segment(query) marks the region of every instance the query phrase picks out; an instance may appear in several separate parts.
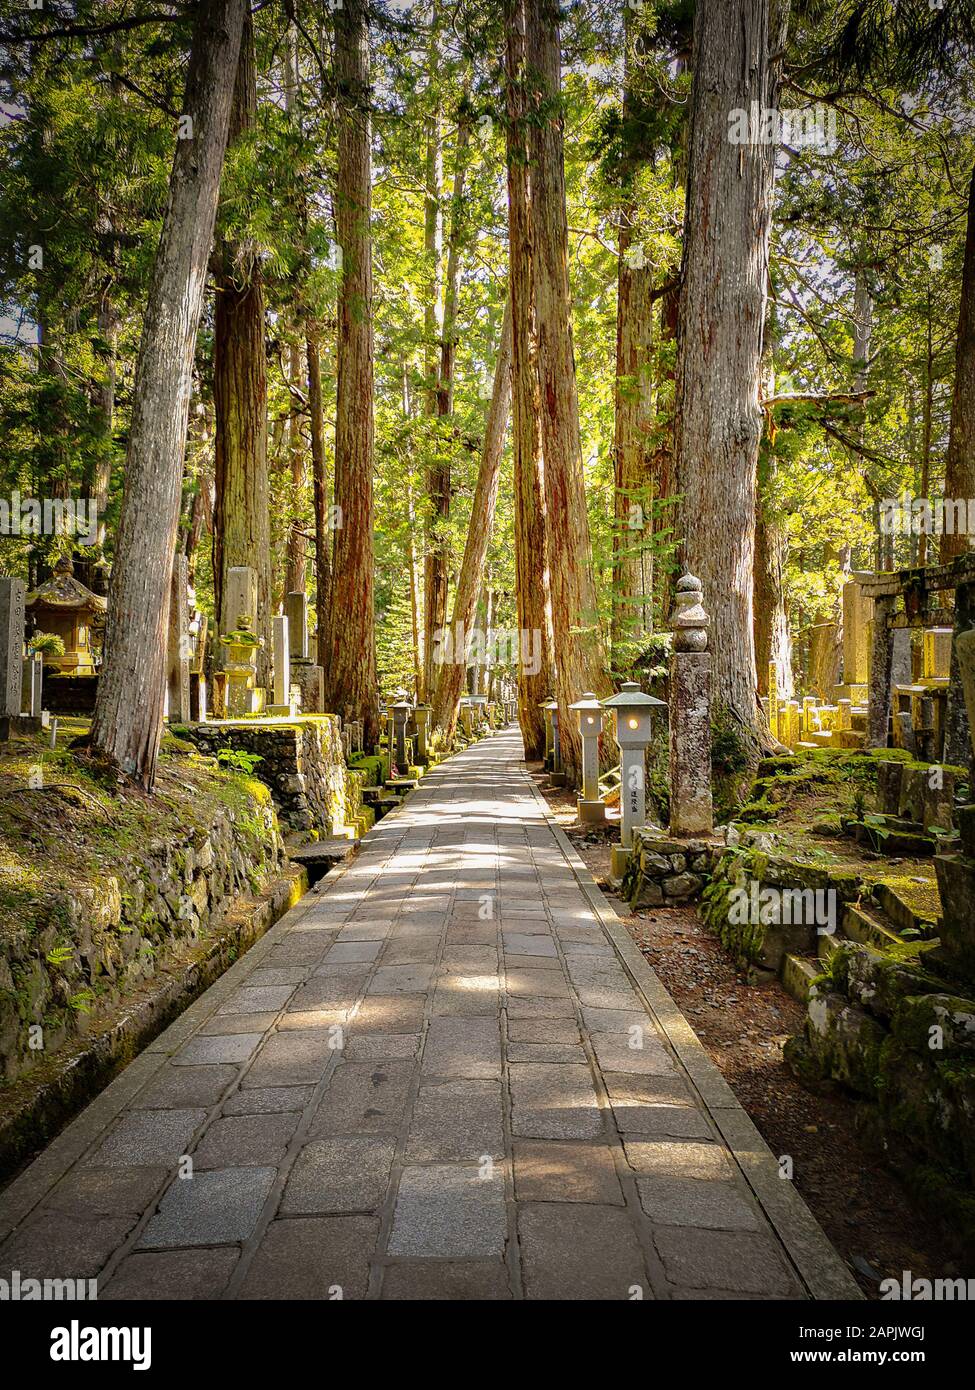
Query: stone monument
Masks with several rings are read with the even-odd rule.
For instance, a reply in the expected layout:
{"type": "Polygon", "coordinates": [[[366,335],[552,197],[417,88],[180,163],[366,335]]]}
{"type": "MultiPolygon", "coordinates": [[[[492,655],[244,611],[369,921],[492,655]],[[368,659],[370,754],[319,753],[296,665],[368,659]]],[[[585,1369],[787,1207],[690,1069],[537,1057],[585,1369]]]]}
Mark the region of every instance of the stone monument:
{"type": "Polygon", "coordinates": [[[2,683],[0,721],[9,729],[9,719],[21,716],[23,695],[23,658],[26,591],[24,583],[20,579],[3,576],[0,580],[0,679],[2,683]]]}
{"type": "Polygon", "coordinates": [[[172,575],[167,650],[167,710],[170,723],[187,723],[191,717],[190,688],[190,670],[192,651],[192,641],[189,628],[189,603],[188,558],[184,553],[175,557],[172,575]]]}
{"type": "Polygon", "coordinates": [[[714,828],[711,780],[711,659],[707,649],[710,618],[704,609],[701,581],[687,573],[677,583],[672,625],[674,638],[670,669],[669,697],[670,709],[670,829],[672,834],[689,836],[709,833],[714,828]]]}

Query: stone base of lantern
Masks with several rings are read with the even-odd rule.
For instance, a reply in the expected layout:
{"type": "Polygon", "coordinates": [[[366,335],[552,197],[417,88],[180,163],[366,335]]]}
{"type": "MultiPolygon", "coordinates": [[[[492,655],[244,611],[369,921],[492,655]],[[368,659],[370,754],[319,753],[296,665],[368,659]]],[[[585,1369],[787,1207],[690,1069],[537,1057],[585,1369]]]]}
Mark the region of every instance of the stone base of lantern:
{"type": "Polygon", "coordinates": [[[586,824],[603,824],[606,820],[606,810],[605,803],[601,800],[587,800],[580,797],[577,801],[577,815],[580,822],[586,824]]]}
{"type": "Polygon", "coordinates": [[[632,850],[621,845],[613,845],[611,849],[611,855],[610,874],[613,879],[622,880],[628,866],[632,850]]]}
{"type": "Polygon", "coordinates": [[[295,712],[291,705],[283,705],[273,704],[268,707],[267,713],[271,716],[276,717],[290,718],[295,717],[295,712]]]}
{"type": "Polygon", "coordinates": [[[556,787],[564,787],[566,784],[566,774],[562,772],[552,772],[548,775],[551,786],[556,787]]]}

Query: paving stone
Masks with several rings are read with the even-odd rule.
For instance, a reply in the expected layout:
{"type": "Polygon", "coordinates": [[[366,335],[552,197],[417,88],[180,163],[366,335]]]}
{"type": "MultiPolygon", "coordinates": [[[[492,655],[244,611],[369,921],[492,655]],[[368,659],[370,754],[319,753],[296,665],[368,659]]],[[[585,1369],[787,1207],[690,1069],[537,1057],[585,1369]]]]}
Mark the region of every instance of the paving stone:
{"type": "Polygon", "coordinates": [[[268,966],[274,968],[310,965],[318,964],[329,942],[319,933],[306,931],[296,932],[291,933],[273,948],[268,957],[268,966]]]}
{"type": "Polygon", "coordinates": [[[294,994],[287,1007],[287,1013],[303,1012],[325,1009],[339,1009],[348,1010],[354,1007],[363,993],[368,976],[368,970],[353,965],[349,974],[323,976],[316,974],[294,994]]]}
{"type": "Polygon", "coordinates": [[[350,922],[342,928],[337,937],[338,943],[344,943],[356,941],[382,941],[387,935],[389,931],[389,921],[371,921],[350,922]]]}
{"type": "Polygon", "coordinates": [[[522,1064],[511,1068],[509,1079],[512,1101],[512,1131],[516,1136],[536,1138],[584,1138],[600,1135],[604,1132],[603,1116],[599,1108],[588,1066],[555,1064],[522,1064]]]}
{"type": "Polygon", "coordinates": [[[326,1134],[394,1134],[400,1127],[407,1111],[414,1064],[411,1060],[389,1061],[343,1061],[334,1072],[312,1123],[311,1132],[314,1136],[326,1134]]]}
{"type": "Polygon", "coordinates": [[[459,1080],[422,1085],[414,1105],[406,1151],[406,1162],[458,1161],[479,1162],[486,1156],[500,1159],[504,1153],[501,1086],[495,1081],[459,1080]]]}
{"type": "Polygon", "coordinates": [[[419,1051],[420,1041],[420,1033],[360,1035],[356,1030],[349,1030],[343,1055],[347,1061],[405,1059],[417,1057],[419,1051]]]}
{"type": "Polygon", "coordinates": [[[438,977],[432,999],[431,1010],[434,1014],[475,1015],[497,1015],[500,1010],[500,980],[496,971],[482,974],[443,974],[438,977]]]}
{"type": "Polygon", "coordinates": [[[14,1271],[19,1271],[21,1279],[94,1279],[117,1248],[122,1245],[137,1221],[136,1214],[104,1216],[97,1220],[76,1218],[61,1212],[46,1212],[42,1209],[33,1219],[13,1233],[0,1248],[0,1277],[9,1281],[14,1271]]]}
{"type": "Polygon", "coordinates": [[[172,1064],[176,1066],[196,1066],[212,1064],[242,1064],[248,1061],[262,1041],[262,1033],[203,1036],[196,1036],[188,1040],[172,1057],[172,1064]]]}
{"type": "Polygon", "coordinates": [[[294,992],[295,987],[290,985],[245,987],[233,992],[228,998],[226,1003],[218,1012],[218,1016],[225,1014],[276,1012],[284,1007],[294,992]]]}
{"type": "Polygon", "coordinates": [[[440,936],[422,937],[400,939],[396,938],[390,939],[386,945],[381,958],[381,962],[383,966],[401,965],[434,965],[438,957],[440,946],[440,936]]]}
{"type": "Polygon", "coordinates": [[[581,1202],[593,1204],[622,1205],[624,1200],[611,1148],[607,1143],[520,1140],[514,1143],[513,1156],[515,1195],[518,1202],[581,1202]]]}
{"type": "Polygon", "coordinates": [[[140,1300],[213,1300],[219,1298],[226,1288],[239,1258],[237,1249],[224,1248],[208,1250],[199,1249],[138,1252],[129,1256],[120,1263],[112,1279],[99,1293],[99,1301],[140,1300]]]}
{"type": "Polygon", "coordinates": [[[575,983],[575,990],[581,1004],[585,1007],[628,1011],[639,1010],[639,1001],[633,989],[618,987],[598,981],[575,983]]]}
{"type": "Polygon", "coordinates": [[[381,1296],[383,1300],[448,1301],[498,1301],[512,1299],[507,1271],[501,1260],[434,1261],[406,1260],[388,1265],[384,1270],[381,1296]]]}
{"type": "Polygon", "coordinates": [[[278,1023],[278,1032],[289,1033],[293,1031],[308,1032],[316,1030],[328,1030],[336,1037],[335,1047],[341,1050],[342,1042],[347,1026],[355,1013],[355,1008],[351,1006],[347,1008],[326,1007],[321,1009],[282,1014],[278,1023]]]}
{"type": "Polygon", "coordinates": [[[503,1253],[506,1235],[506,1223],[503,1174],[497,1165],[487,1172],[477,1165],[455,1164],[433,1164],[421,1167],[405,1167],[401,1176],[388,1247],[389,1255],[453,1258],[474,1258],[503,1253]]]}
{"type": "Polygon", "coordinates": [[[137,1095],[132,1104],[132,1108],[149,1109],[208,1108],[215,1104],[237,1077],[239,1072],[237,1067],[226,1065],[175,1068],[166,1063],[137,1095]]]}
{"type": "Polygon", "coordinates": [[[509,995],[520,997],[548,998],[546,997],[569,998],[568,986],[561,972],[546,969],[538,970],[516,970],[506,970],[505,984],[509,995]]]}
{"type": "Polygon", "coordinates": [[[287,1182],[280,1209],[281,1214],[301,1213],[308,1214],[371,1211],[381,1206],[385,1199],[395,1148],[394,1142],[386,1138],[366,1136],[334,1136],[312,1140],[299,1153],[287,1182]]]}
{"type": "Polygon", "coordinates": [[[669,1075],[674,1073],[675,1067],[670,1055],[659,1040],[650,1032],[649,1021],[646,1032],[630,1035],[611,1033],[590,1033],[590,1040],[601,1070],[622,1073],[640,1073],[652,1075],[669,1075]],[[630,1046],[631,1041],[640,1043],[640,1046],[630,1046]]]}
{"type": "Polygon", "coordinates": [[[688,1141],[649,1141],[625,1139],[624,1146],[627,1160],[638,1174],[650,1176],[681,1177],[703,1180],[726,1180],[732,1176],[729,1160],[720,1144],[688,1141]]]}
{"type": "Polygon", "coordinates": [[[512,1043],[532,1043],[571,1044],[580,1042],[579,1030],[575,1020],[566,1018],[521,1018],[509,1017],[508,1024],[509,1050],[512,1043]]]}
{"type": "Polygon", "coordinates": [[[762,1224],[758,1212],[733,1181],[703,1181],[690,1177],[670,1177],[658,1175],[636,1179],[642,1206],[653,1223],[658,1226],[683,1226],[732,1230],[759,1230],[762,1224]]]}
{"type": "Polygon", "coordinates": [[[631,1029],[638,1028],[649,1030],[653,1027],[652,1021],[643,1009],[604,1009],[585,1007],[582,1010],[584,1024],[591,1032],[606,1033],[620,1033],[628,1036],[631,1029]]]}
{"type": "Polygon", "coordinates": [[[166,1110],[139,1110],[125,1113],[87,1162],[95,1166],[123,1166],[158,1165],[173,1166],[187,1150],[193,1135],[207,1116],[203,1108],[166,1110]]]}
{"type": "Polygon", "coordinates": [[[575,1018],[575,1010],[569,997],[558,998],[534,996],[519,997],[510,995],[505,1006],[510,1019],[538,1019],[575,1018]]]}
{"type": "MultiPolygon", "coordinates": [[[[252,987],[263,986],[275,986],[287,984],[301,984],[308,977],[309,967],[294,967],[264,968],[255,969],[247,978],[247,984],[252,987]]],[[[160,1258],[173,1258],[170,1256],[164,1256],[160,1258]]]]}
{"type": "Polygon", "coordinates": [[[203,1036],[254,1033],[267,1034],[277,1023],[280,1015],[278,1011],[273,1012],[216,1014],[206,1023],[202,1025],[197,1036],[203,1036]]]}
{"type": "Polygon", "coordinates": [[[498,953],[496,948],[487,946],[458,946],[448,945],[445,949],[441,963],[442,972],[446,974],[479,974],[496,975],[498,968],[498,953]]]}
{"type": "Polygon", "coordinates": [[[411,994],[423,991],[430,987],[434,971],[432,964],[408,965],[383,965],[377,968],[368,986],[368,993],[382,995],[402,993],[411,994]]]}
{"type": "Polygon", "coordinates": [[[558,957],[558,952],[553,938],[547,934],[540,934],[532,935],[504,930],[502,934],[503,947],[506,953],[518,955],[558,957]]]}
{"type": "Polygon", "coordinates": [[[572,1203],[518,1204],[518,1229],[526,1297],[531,1300],[632,1300],[638,1287],[644,1300],[652,1296],[639,1243],[626,1209],[612,1206],[572,1203]]]}
{"type": "Polygon", "coordinates": [[[431,1019],[422,1056],[423,1072],[448,1077],[464,1077],[473,1079],[501,1077],[501,1043],[499,1021],[492,1018],[456,1018],[441,1016],[431,1019]]]}
{"type": "Polygon", "coordinates": [[[313,1086],[290,1086],[286,1087],[262,1087],[238,1090],[230,1095],[221,1110],[224,1115],[242,1115],[287,1112],[301,1112],[310,1101],[314,1090],[313,1086]]]}
{"type": "Polygon", "coordinates": [[[313,1085],[322,1078],[335,1053],[331,1046],[328,1030],[308,1030],[273,1034],[268,1040],[241,1083],[244,1088],[313,1085]]]}
{"type": "Polygon", "coordinates": [[[653,1239],[668,1278],[673,1283],[687,1288],[704,1289],[726,1289],[734,1292],[787,1295],[797,1293],[797,1287],[772,1239],[764,1234],[668,1227],[655,1230],[653,1239]]]}
{"type": "Polygon", "coordinates": [[[337,941],[327,952],[322,968],[330,965],[351,963],[372,962],[377,959],[384,945],[381,940],[358,940],[354,941],[337,941]]]}
{"type": "Polygon", "coordinates": [[[378,1240],[379,1222],[374,1217],[359,1216],[306,1217],[275,1220],[268,1226],[241,1287],[239,1297],[245,1300],[329,1301],[364,1298],[368,1287],[370,1257],[378,1240]]]}
{"type": "Polygon", "coordinates": [[[195,1171],[192,1177],[174,1180],[138,1241],[138,1248],[176,1247],[227,1244],[246,1240],[254,1230],[277,1171],[269,1167],[230,1167],[223,1169],[195,1171]]]}
{"type": "Polygon", "coordinates": [[[581,1044],[530,1043],[509,1042],[507,1049],[507,1061],[512,1064],[537,1063],[568,1063],[585,1065],[588,1059],[581,1044]]]}
{"type": "Polygon", "coordinates": [[[45,1197],[40,1209],[43,1214],[60,1213],[82,1220],[99,1220],[106,1216],[117,1217],[124,1214],[140,1215],[153,1202],[169,1173],[168,1166],[106,1167],[74,1166],[45,1197]]]}
{"type": "Polygon", "coordinates": [[[218,1118],[207,1130],[193,1154],[194,1165],[198,1168],[222,1168],[257,1165],[262,1166],[279,1165],[284,1158],[288,1145],[301,1117],[297,1112],[271,1112],[218,1118]]]}
{"type": "Polygon", "coordinates": [[[361,1002],[351,1022],[353,1036],[419,1032],[423,1024],[426,999],[424,994],[386,996],[366,995],[361,1002]]]}

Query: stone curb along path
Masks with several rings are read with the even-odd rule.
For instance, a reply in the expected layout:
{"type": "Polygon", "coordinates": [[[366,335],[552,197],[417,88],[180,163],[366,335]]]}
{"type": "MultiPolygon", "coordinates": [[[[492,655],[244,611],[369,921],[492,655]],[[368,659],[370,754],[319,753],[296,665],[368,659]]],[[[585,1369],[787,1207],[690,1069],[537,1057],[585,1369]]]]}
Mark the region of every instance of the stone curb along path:
{"type": "Polygon", "coordinates": [[[535,1299],[860,1298],[860,1291],[673,1004],[559,830],[521,762],[520,738],[510,732],[474,745],[434,769],[401,807],[363,838],[358,856],[309,894],[114,1081],[0,1197],[0,1277],[96,1279],[104,1299],[535,1299]]]}

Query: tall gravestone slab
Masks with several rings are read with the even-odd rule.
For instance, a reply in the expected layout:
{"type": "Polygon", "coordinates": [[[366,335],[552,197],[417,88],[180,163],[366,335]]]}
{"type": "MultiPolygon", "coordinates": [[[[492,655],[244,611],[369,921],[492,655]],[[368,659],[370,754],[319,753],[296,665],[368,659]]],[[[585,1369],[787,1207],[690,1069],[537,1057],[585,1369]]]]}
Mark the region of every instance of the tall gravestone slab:
{"type": "Polygon", "coordinates": [[[25,610],[26,592],[24,582],[14,577],[0,576],[0,679],[2,686],[0,693],[0,719],[18,718],[21,714],[23,694],[23,652],[25,628],[25,610]]]}
{"type": "Polygon", "coordinates": [[[193,645],[189,628],[189,602],[188,559],[184,554],[175,558],[173,567],[168,634],[167,669],[168,714],[171,723],[187,723],[191,717],[190,686],[190,671],[193,645]]]}
{"type": "Polygon", "coordinates": [[[275,615],[272,620],[273,703],[270,710],[271,715],[288,716],[292,713],[290,692],[291,688],[291,677],[289,643],[289,621],[287,615],[275,615]]]}
{"type": "Polygon", "coordinates": [[[673,834],[695,835],[709,833],[713,828],[713,807],[711,777],[711,658],[707,648],[710,619],[703,607],[701,582],[693,576],[686,575],[677,582],[673,620],[674,646],[670,670],[670,829],[673,834]]]}
{"type": "Polygon", "coordinates": [[[227,588],[226,611],[233,630],[237,627],[240,616],[245,614],[250,618],[252,627],[256,630],[258,593],[258,584],[256,571],[250,567],[243,566],[230,568],[227,573],[226,583],[227,588]]]}
{"type": "Polygon", "coordinates": [[[285,604],[285,613],[288,619],[290,658],[292,662],[300,662],[309,660],[308,605],[306,594],[299,591],[288,593],[285,604]]]}

